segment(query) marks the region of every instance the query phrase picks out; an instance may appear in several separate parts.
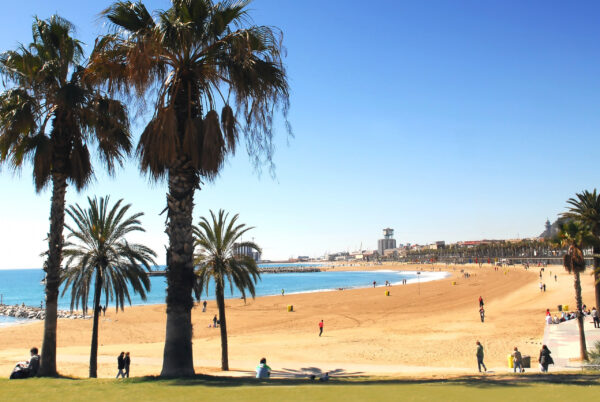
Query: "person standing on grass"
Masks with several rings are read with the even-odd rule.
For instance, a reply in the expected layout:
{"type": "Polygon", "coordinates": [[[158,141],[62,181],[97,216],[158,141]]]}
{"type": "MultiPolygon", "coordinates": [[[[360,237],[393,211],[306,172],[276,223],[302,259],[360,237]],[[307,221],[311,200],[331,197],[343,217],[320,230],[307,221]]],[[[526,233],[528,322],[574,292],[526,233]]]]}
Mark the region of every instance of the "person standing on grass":
{"type": "Polygon", "coordinates": [[[323,332],[323,329],[324,323],[322,319],[319,323],[319,337],[321,336],[323,332]]]}
{"type": "Polygon", "coordinates": [[[124,367],[125,373],[124,377],[129,378],[129,373],[131,360],[130,357],[130,352],[126,352],[126,354],[124,358],[124,367]]]}
{"type": "Polygon", "coordinates": [[[513,360],[514,372],[517,372],[517,368],[519,373],[523,372],[522,363],[522,356],[520,352],[517,347],[514,347],[514,351],[512,354],[513,360]]]}
{"type": "Polygon", "coordinates": [[[477,341],[476,344],[477,345],[476,354],[478,365],[478,369],[480,373],[482,371],[481,370],[482,365],[486,373],[487,369],[483,361],[484,357],[484,352],[483,347],[479,341],[477,341]]]}
{"type": "Polygon", "coordinates": [[[125,353],[123,352],[121,352],[117,359],[118,363],[118,373],[116,377],[117,378],[119,378],[120,375],[123,379],[125,377],[124,370],[125,364],[124,359],[125,353]]]}

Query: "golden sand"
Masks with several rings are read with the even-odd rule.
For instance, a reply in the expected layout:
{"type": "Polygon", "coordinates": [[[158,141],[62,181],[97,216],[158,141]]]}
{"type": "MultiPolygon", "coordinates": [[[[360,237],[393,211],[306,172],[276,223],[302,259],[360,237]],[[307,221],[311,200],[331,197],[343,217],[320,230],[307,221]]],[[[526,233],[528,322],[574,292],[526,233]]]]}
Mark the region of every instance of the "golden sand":
{"type": "MultiPolygon", "coordinates": [[[[573,279],[559,266],[547,266],[543,281],[548,285],[545,293],[539,291],[539,268],[526,271],[519,265],[496,271],[490,266],[435,266],[451,273],[449,278],[425,283],[418,284],[278,296],[262,297],[247,302],[237,299],[226,300],[230,364],[233,374],[242,375],[252,371],[261,357],[266,357],[276,375],[293,375],[312,367],[343,374],[388,375],[443,375],[476,371],[475,342],[481,340],[486,352],[485,361],[488,368],[505,369],[507,356],[515,345],[526,355],[537,357],[543,335],[545,309],[555,311],[558,304],[574,305],[573,279]],[[485,299],[486,323],[480,322],[478,300],[480,295],[485,299]],[[318,323],[324,319],[324,336],[318,337],[318,323]],[[471,272],[470,279],[462,278],[461,269],[471,272]],[[294,312],[286,312],[289,304],[294,305],[294,312]],[[391,296],[385,296],[385,290],[390,290],[391,296]]],[[[161,369],[166,316],[164,304],[126,308],[124,312],[107,311],[100,323],[98,374],[102,378],[116,376],[116,357],[120,351],[130,351],[132,356],[131,376],[158,375],[161,369]]],[[[63,375],[87,377],[92,321],[60,319],[58,325],[58,370],[63,375]]],[[[220,338],[218,329],[208,327],[217,311],[215,302],[211,301],[205,314],[199,305],[193,311],[194,337],[194,361],[197,372],[218,373],[220,365],[220,338]]],[[[0,329],[0,371],[8,376],[16,362],[27,358],[29,348],[42,344],[43,321],[0,329]]],[[[357,266],[333,268],[338,270],[395,269],[399,270],[416,269],[427,271],[431,266],[384,265],[372,267],[357,266]]],[[[582,279],[584,301],[591,307],[593,303],[593,278],[587,272],[582,279]]]]}

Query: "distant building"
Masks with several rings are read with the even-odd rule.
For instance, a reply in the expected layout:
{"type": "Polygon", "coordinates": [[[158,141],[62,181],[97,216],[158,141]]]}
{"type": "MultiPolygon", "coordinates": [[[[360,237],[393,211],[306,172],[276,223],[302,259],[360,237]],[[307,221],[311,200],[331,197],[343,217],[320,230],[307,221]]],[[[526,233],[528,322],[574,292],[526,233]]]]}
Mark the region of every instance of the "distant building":
{"type": "Polygon", "coordinates": [[[250,247],[246,246],[242,246],[238,243],[234,243],[234,255],[239,256],[248,256],[252,258],[256,261],[260,261],[260,253],[256,251],[250,247]]]}
{"type": "Polygon", "coordinates": [[[385,255],[384,251],[390,249],[395,249],[396,247],[396,241],[397,240],[393,239],[394,230],[390,228],[384,228],[383,231],[384,238],[378,240],[378,252],[381,256],[385,255]]]}
{"type": "Polygon", "coordinates": [[[298,256],[298,259],[297,257],[298,262],[306,262],[310,260],[310,257],[308,256],[298,256]]]}

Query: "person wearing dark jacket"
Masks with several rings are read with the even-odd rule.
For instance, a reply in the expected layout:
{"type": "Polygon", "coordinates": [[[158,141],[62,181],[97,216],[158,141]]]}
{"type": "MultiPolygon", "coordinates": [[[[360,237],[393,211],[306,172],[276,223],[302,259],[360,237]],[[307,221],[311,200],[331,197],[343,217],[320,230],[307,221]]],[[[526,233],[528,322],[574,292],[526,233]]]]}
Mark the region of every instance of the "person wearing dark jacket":
{"type": "Polygon", "coordinates": [[[548,372],[548,368],[549,364],[554,364],[554,362],[551,356],[551,352],[546,345],[543,345],[541,350],[539,356],[538,360],[540,364],[542,373],[543,372],[548,372]]]}
{"type": "Polygon", "coordinates": [[[130,357],[130,352],[127,352],[124,358],[124,363],[125,377],[129,378],[129,372],[131,360],[130,357]]]}
{"type": "Polygon", "coordinates": [[[123,378],[125,378],[124,367],[125,369],[125,357],[124,359],[125,353],[123,352],[121,352],[117,359],[118,363],[118,373],[116,377],[117,378],[119,378],[120,375],[123,378]]]}
{"type": "Polygon", "coordinates": [[[476,355],[478,364],[478,368],[479,372],[481,372],[481,368],[482,366],[487,373],[487,369],[483,361],[484,357],[484,352],[483,347],[479,341],[477,341],[476,344],[477,346],[476,351],[476,355]]]}

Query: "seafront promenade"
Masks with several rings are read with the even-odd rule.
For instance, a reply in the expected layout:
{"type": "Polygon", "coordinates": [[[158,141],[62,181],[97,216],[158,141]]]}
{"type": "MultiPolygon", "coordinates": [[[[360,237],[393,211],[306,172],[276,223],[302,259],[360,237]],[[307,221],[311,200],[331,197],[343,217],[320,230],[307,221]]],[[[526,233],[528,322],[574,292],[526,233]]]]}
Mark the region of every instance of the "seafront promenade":
{"type": "MultiPolygon", "coordinates": [[[[580,354],[579,333],[577,320],[573,319],[559,324],[552,324],[546,325],[543,339],[543,343],[547,345],[552,354],[555,364],[550,366],[550,371],[557,371],[579,369],[587,363],[579,360],[580,354]]],[[[594,328],[593,322],[589,316],[586,316],[584,320],[584,330],[586,339],[587,349],[592,350],[596,342],[600,342],[600,328],[594,328]]],[[[532,366],[533,370],[538,370],[537,356],[532,356],[532,366]]]]}

